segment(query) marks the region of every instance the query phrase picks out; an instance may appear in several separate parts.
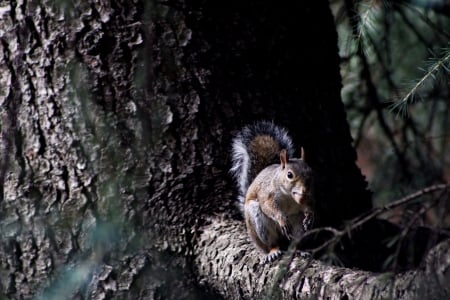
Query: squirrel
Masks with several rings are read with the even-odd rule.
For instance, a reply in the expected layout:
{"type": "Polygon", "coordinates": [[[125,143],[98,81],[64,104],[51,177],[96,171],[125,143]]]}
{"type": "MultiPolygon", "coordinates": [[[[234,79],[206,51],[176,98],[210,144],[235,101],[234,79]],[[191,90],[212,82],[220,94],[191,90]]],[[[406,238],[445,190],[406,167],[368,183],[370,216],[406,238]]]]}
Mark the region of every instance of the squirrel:
{"type": "Polygon", "coordinates": [[[237,182],[239,189],[239,206],[245,217],[246,227],[251,239],[266,255],[263,262],[271,262],[278,258],[293,239],[299,239],[304,232],[313,226],[313,171],[305,161],[305,150],[301,147],[301,158],[292,158],[294,151],[293,142],[285,129],[267,121],[260,121],[253,125],[246,126],[234,136],[232,143],[232,167],[230,171],[237,182]]]}

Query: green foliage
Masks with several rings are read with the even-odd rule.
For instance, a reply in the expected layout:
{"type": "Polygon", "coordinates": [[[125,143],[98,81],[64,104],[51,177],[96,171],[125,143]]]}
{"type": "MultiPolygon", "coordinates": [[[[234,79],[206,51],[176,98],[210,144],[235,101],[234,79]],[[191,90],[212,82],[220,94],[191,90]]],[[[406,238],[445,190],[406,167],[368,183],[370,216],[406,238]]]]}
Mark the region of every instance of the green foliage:
{"type": "Polygon", "coordinates": [[[436,85],[441,84],[440,80],[444,80],[444,85],[446,81],[446,75],[448,75],[450,68],[450,48],[445,48],[447,49],[443,49],[441,57],[428,59],[430,60],[426,62],[426,68],[418,68],[423,72],[423,76],[418,80],[412,82],[411,86],[402,98],[398,101],[392,104],[392,110],[397,111],[404,116],[409,112],[407,110],[409,106],[413,104],[417,98],[417,96],[421,98],[421,93],[429,93],[429,91],[424,91],[428,85],[428,89],[432,89],[436,85]]]}
{"type": "Polygon", "coordinates": [[[450,143],[450,120],[449,116],[450,92],[449,78],[450,60],[449,38],[450,18],[439,9],[440,1],[429,3],[401,1],[335,1],[332,5],[335,14],[339,38],[340,54],[342,59],[341,70],[343,81],[342,97],[347,109],[350,125],[358,152],[360,165],[375,193],[375,202],[380,204],[404,194],[435,183],[446,182],[450,176],[450,161],[447,154],[450,143]]]}
{"type": "Polygon", "coordinates": [[[438,8],[444,2],[380,1],[335,1],[332,5],[335,15],[339,38],[341,62],[341,72],[343,79],[342,97],[347,110],[349,121],[358,155],[358,162],[374,193],[374,203],[382,216],[402,226],[402,232],[386,241],[386,245],[392,252],[384,262],[383,269],[396,271],[400,260],[412,260],[414,257],[400,257],[401,248],[408,242],[406,238],[418,226],[425,226],[442,228],[448,226],[449,205],[448,200],[448,188],[438,184],[448,182],[450,178],[450,159],[448,152],[450,145],[450,76],[450,16],[438,8]],[[444,187],[441,192],[431,191],[437,186],[444,187]],[[407,203],[401,199],[409,199],[407,203]]]}

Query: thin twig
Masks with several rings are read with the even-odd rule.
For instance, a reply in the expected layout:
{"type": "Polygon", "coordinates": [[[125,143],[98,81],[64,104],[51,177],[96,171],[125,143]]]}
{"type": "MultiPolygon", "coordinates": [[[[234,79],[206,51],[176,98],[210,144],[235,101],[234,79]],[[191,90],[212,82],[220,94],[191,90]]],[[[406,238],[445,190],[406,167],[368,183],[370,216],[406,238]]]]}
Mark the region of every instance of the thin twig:
{"type": "Polygon", "coordinates": [[[444,190],[450,188],[450,183],[446,184],[438,184],[424,188],[416,192],[392,202],[382,207],[372,209],[368,214],[361,216],[357,217],[348,223],[350,225],[342,230],[335,229],[330,227],[318,228],[311,230],[307,231],[302,238],[303,239],[308,236],[312,235],[316,233],[326,231],[330,232],[334,234],[334,236],[324,243],[317,247],[312,249],[308,249],[309,252],[315,253],[327,247],[331,244],[336,243],[340,238],[358,228],[365,223],[369,221],[379,215],[396,207],[401,206],[407,204],[420,197],[427,194],[440,190],[444,190]]]}
{"type": "Polygon", "coordinates": [[[358,217],[351,222],[351,229],[358,227],[377,216],[396,207],[404,205],[419,197],[432,192],[449,188],[450,184],[438,184],[431,186],[427,187],[414,193],[392,202],[382,207],[375,208],[367,215],[363,217],[358,217]]]}

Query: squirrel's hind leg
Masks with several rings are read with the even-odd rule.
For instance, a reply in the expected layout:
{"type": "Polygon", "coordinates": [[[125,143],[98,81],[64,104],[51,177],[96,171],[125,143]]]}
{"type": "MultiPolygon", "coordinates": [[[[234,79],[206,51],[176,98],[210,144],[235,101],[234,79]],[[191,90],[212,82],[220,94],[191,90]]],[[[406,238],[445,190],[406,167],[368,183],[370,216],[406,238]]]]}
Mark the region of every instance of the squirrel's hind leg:
{"type": "Polygon", "coordinates": [[[277,246],[276,248],[272,248],[269,252],[265,257],[263,261],[263,263],[267,263],[272,262],[281,257],[282,253],[282,252],[277,246]]]}

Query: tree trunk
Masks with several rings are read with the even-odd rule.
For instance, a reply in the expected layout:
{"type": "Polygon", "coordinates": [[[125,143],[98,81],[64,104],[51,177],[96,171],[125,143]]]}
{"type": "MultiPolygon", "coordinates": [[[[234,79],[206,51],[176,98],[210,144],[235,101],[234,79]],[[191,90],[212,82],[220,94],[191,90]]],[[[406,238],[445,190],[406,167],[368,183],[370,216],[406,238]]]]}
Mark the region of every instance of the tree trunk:
{"type": "MultiPolygon", "coordinates": [[[[210,1],[176,1],[143,3],[138,1],[58,2],[11,1],[0,8],[1,131],[2,137],[0,176],[3,186],[0,208],[0,289],[7,298],[53,297],[106,298],[192,298],[221,295],[228,298],[251,297],[262,294],[262,285],[273,282],[277,266],[256,266],[259,255],[249,242],[235,205],[235,188],[228,175],[231,132],[254,120],[271,119],[290,130],[297,146],[304,145],[317,177],[317,225],[336,226],[372,207],[365,181],[355,163],[356,157],[340,97],[339,63],[333,19],[325,1],[312,1],[304,3],[228,2],[223,8],[210,1]]],[[[318,295],[359,297],[360,291],[350,292],[353,283],[347,275],[367,279],[368,285],[382,284],[368,275],[315,262],[299,277],[302,263],[296,260],[289,266],[289,279],[280,292],[283,297],[318,295]],[[320,278],[324,280],[311,284],[308,292],[306,282],[320,278]]]]}

